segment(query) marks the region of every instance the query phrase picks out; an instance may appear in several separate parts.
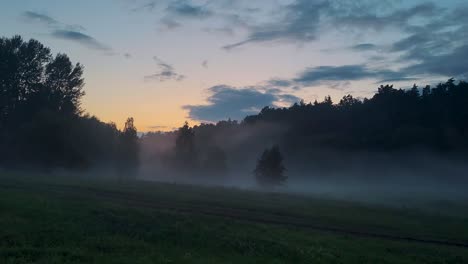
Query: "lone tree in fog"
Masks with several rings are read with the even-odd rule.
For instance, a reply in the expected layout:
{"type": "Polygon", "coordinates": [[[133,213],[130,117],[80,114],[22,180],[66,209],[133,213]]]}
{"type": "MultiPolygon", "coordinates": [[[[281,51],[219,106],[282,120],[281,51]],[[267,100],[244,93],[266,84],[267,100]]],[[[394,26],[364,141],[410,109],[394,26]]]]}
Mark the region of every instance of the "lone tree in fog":
{"type": "Polygon", "coordinates": [[[270,185],[280,185],[284,183],[287,178],[284,174],[285,168],[283,164],[283,157],[280,152],[279,147],[276,145],[270,149],[266,149],[262,154],[259,160],[257,161],[257,165],[254,171],[255,176],[259,184],[265,186],[270,185]]]}

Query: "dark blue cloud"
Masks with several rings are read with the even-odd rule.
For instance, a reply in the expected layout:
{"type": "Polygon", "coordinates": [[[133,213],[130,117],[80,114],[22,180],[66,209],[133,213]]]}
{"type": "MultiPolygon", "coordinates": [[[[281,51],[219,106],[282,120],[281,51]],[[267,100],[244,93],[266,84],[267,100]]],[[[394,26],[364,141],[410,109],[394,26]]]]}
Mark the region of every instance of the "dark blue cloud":
{"type": "MultiPolygon", "coordinates": [[[[379,14],[372,8],[367,10],[365,9],[358,10],[354,9],[345,10],[335,9],[331,9],[330,15],[335,26],[354,29],[367,29],[380,30],[391,27],[395,27],[404,30],[410,26],[410,20],[416,18],[430,18],[437,14],[439,10],[435,4],[430,2],[423,3],[407,8],[402,8],[390,10],[383,14],[379,14]]],[[[381,4],[385,1],[374,1],[377,3],[381,4]]]]}
{"type": "Polygon", "coordinates": [[[98,50],[105,51],[111,54],[111,48],[101,43],[93,37],[81,32],[85,30],[84,26],[79,25],[75,25],[67,24],[61,22],[50,16],[43,14],[31,11],[27,11],[22,14],[23,19],[28,23],[41,24],[39,25],[45,26],[51,31],[49,35],[55,38],[62,39],[75,42],[88,48],[98,50]]]}
{"type": "Polygon", "coordinates": [[[60,24],[58,21],[51,17],[47,15],[35,12],[29,11],[27,11],[23,13],[22,16],[25,20],[25,21],[33,23],[39,23],[44,24],[48,26],[56,26],[60,24]]]}
{"type": "Polygon", "coordinates": [[[213,122],[230,118],[237,120],[242,120],[245,116],[258,113],[264,106],[274,106],[277,102],[290,103],[299,101],[299,98],[292,95],[280,94],[278,90],[267,92],[269,91],[261,91],[254,87],[251,87],[239,89],[225,85],[219,85],[209,88],[211,95],[207,98],[208,104],[206,105],[189,105],[182,107],[187,110],[188,110],[190,118],[195,120],[213,122]]]}
{"type": "Polygon", "coordinates": [[[182,17],[195,18],[205,18],[210,16],[214,13],[212,11],[206,8],[206,6],[202,6],[196,5],[187,0],[177,0],[179,1],[174,1],[169,4],[167,8],[167,12],[168,11],[170,15],[174,15],[182,17]]]}
{"type": "Polygon", "coordinates": [[[249,43],[258,42],[268,42],[272,41],[295,42],[299,41],[304,42],[315,40],[317,37],[319,27],[321,12],[329,7],[329,3],[326,1],[315,1],[299,0],[283,8],[287,12],[280,21],[270,22],[271,23],[251,27],[251,32],[247,39],[236,43],[224,46],[224,49],[229,50],[249,43]]]}
{"type": "Polygon", "coordinates": [[[393,43],[390,49],[391,52],[397,52],[401,54],[400,59],[403,62],[409,62],[413,64],[401,70],[413,75],[438,75],[446,77],[455,77],[466,76],[468,73],[468,66],[459,58],[465,58],[468,54],[468,19],[466,15],[468,11],[468,5],[458,7],[452,10],[441,10],[437,15],[426,23],[415,26],[407,27],[406,30],[410,35],[393,43]]]}
{"type": "Polygon", "coordinates": [[[81,32],[68,30],[56,30],[51,33],[53,37],[66,40],[72,41],[92,49],[100,50],[105,51],[110,51],[111,49],[107,46],[99,42],[94,38],[81,32]]]}
{"type": "Polygon", "coordinates": [[[367,43],[363,43],[361,44],[355,45],[351,47],[352,50],[357,51],[368,51],[377,49],[377,46],[375,44],[367,43]]]}
{"type": "Polygon", "coordinates": [[[264,24],[249,26],[250,33],[246,39],[223,47],[228,50],[250,43],[269,42],[286,42],[301,43],[313,41],[318,39],[322,29],[332,27],[351,29],[364,30],[368,29],[379,30],[390,27],[405,28],[409,26],[409,22],[414,18],[430,18],[438,11],[437,7],[431,3],[425,3],[406,8],[399,9],[389,8],[387,12],[380,14],[376,11],[381,7],[386,5],[386,1],[360,1],[308,0],[297,0],[288,5],[279,7],[278,13],[284,15],[278,19],[264,24]]]}
{"type": "Polygon", "coordinates": [[[47,15],[40,13],[29,11],[27,11],[22,14],[23,21],[24,21],[28,23],[40,24],[49,28],[54,29],[61,29],[75,31],[84,31],[85,29],[83,26],[79,25],[71,25],[63,23],[48,15],[47,15]]]}
{"type": "Polygon", "coordinates": [[[414,78],[407,76],[403,72],[397,71],[375,69],[371,69],[364,65],[347,65],[343,66],[323,66],[308,68],[297,77],[293,81],[303,86],[311,86],[331,81],[352,81],[368,79],[376,79],[380,82],[402,81],[407,80],[413,80],[414,78]]]}
{"type": "Polygon", "coordinates": [[[408,74],[421,75],[425,74],[428,75],[438,75],[450,77],[455,77],[464,78],[468,77],[468,65],[465,60],[460,58],[468,58],[468,45],[464,45],[455,49],[449,53],[437,55],[431,55],[425,56],[420,58],[420,62],[407,67],[401,70],[410,73],[408,74]]]}

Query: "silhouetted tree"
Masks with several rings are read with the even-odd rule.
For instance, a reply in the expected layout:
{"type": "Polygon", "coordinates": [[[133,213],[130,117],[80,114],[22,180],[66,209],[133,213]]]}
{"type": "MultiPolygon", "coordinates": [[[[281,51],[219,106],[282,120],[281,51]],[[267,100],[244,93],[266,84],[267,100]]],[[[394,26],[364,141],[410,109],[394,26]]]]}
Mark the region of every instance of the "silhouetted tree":
{"type": "Polygon", "coordinates": [[[82,77],[83,71],[83,67],[78,63],[73,66],[68,57],[63,54],[59,54],[53,59],[50,50],[34,39],[24,43],[21,37],[16,36],[10,39],[4,38],[0,38],[0,122],[5,126],[12,126],[32,120],[36,113],[47,110],[56,113],[70,115],[76,115],[80,113],[80,101],[84,93],[82,90],[84,82],[82,77]]]}
{"type": "Polygon", "coordinates": [[[257,165],[254,171],[255,176],[257,180],[260,185],[280,185],[284,183],[287,178],[284,174],[285,170],[283,163],[283,158],[277,145],[274,145],[271,149],[267,149],[263,152],[261,156],[257,162],[257,165]]]}
{"type": "Polygon", "coordinates": [[[46,66],[45,73],[45,85],[50,91],[50,99],[56,111],[60,111],[69,115],[77,115],[81,113],[80,104],[80,100],[85,93],[82,90],[84,83],[82,78],[83,68],[78,62],[74,67],[66,54],[59,54],[46,66]]]}
{"type": "Polygon", "coordinates": [[[348,111],[354,107],[355,107],[360,104],[361,104],[361,102],[360,100],[355,98],[351,95],[345,95],[340,101],[338,105],[339,107],[340,108],[346,111],[348,111]]]}
{"type": "Polygon", "coordinates": [[[120,165],[125,172],[130,173],[137,168],[139,161],[139,144],[138,140],[137,129],[134,124],[134,119],[130,116],[125,123],[124,128],[120,136],[120,149],[122,157],[122,162],[120,165]]]}
{"type": "Polygon", "coordinates": [[[188,124],[188,122],[185,122],[184,126],[178,129],[175,148],[176,162],[178,167],[182,169],[192,169],[195,167],[196,163],[195,143],[194,142],[195,135],[193,130],[188,124]]]}
{"type": "Polygon", "coordinates": [[[79,63],[73,64],[65,53],[52,56],[51,50],[35,40],[24,41],[19,35],[11,38],[0,38],[0,167],[17,167],[23,169],[32,168],[36,169],[45,168],[61,168],[84,169],[97,166],[113,168],[125,165],[134,166],[138,159],[135,155],[138,144],[133,122],[128,122],[123,132],[118,131],[114,124],[106,124],[94,117],[82,114],[81,103],[84,92],[83,66],[79,63]]]}

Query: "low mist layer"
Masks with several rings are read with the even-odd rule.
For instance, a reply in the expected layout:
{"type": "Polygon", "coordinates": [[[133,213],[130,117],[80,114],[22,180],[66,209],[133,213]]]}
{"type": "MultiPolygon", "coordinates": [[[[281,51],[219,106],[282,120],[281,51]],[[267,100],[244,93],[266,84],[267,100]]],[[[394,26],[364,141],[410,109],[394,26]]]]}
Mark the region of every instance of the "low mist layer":
{"type": "Polygon", "coordinates": [[[0,59],[3,63],[0,96],[0,166],[6,171],[25,170],[47,173],[65,174],[70,177],[103,177],[121,180],[138,179],[246,188],[258,190],[320,195],[343,199],[356,199],[370,202],[399,201],[403,204],[413,200],[428,198],[446,200],[466,199],[468,139],[468,83],[451,79],[434,87],[426,86],[422,89],[415,85],[410,89],[396,89],[391,85],[381,85],[373,97],[360,99],[347,95],[334,104],[329,96],[320,102],[306,103],[302,101],[286,108],[265,107],[256,115],[248,116],[241,121],[227,120],[212,124],[203,124],[192,127],[187,123],[175,131],[146,133],[139,138],[134,118],[128,118],[123,129],[119,130],[114,123],[105,123],[83,112],[81,102],[84,92],[83,65],[73,64],[66,54],[53,55],[49,49],[36,40],[25,41],[19,36],[0,39],[0,59]]]}

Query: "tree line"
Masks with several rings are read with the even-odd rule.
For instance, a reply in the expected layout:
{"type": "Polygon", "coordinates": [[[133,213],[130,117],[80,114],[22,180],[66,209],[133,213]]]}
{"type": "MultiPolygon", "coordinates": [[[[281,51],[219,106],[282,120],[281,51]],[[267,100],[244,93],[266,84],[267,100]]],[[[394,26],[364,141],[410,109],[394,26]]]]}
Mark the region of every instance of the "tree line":
{"type": "Polygon", "coordinates": [[[24,41],[19,35],[11,38],[0,38],[0,166],[5,168],[55,168],[86,169],[99,167],[116,169],[121,172],[131,174],[141,162],[155,164],[178,174],[195,175],[212,175],[219,177],[243,166],[262,183],[285,181],[285,166],[295,161],[308,162],[312,153],[329,149],[346,152],[365,151],[397,152],[422,149],[438,152],[466,154],[468,149],[468,83],[451,79],[434,87],[428,86],[421,88],[415,85],[410,89],[396,89],[391,85],[382,85],[371,98],[355,98],[351,95],[345,95],[337,104],[328,96],[321,102],[299,102],[289,107],[279,108],[265,107],[256,115],[248,116],[241,121],[225,120],[212,124],[202,124],[191,127],[186,123],[176,131],[147,133],[139,139],[133,118],[128,118],[122,131],[113,123],[105,123],[85,113],[81,106],[84,90],[83,67],[80,63],[73,64],[65,53],[53,55],[49,49],[36,40],[24,41]]]}
{"type": "Polygon", "coordinates": [[[422,89],[415,85],[410,89],[396,89],[391,85],[381,85],[372,98],[359,99],[347,94],[336,105],[328,95],[322,102],[306,103],[302,101],[289,107],[281,108],[264,107],[257,115],[248,116],[240,122],[231,120],[221,121],[215,124],[203,124],[189,127],[187,123],[177,131],[167,133],[147,134],[142,140],[143,145],[155,138],[166,141],[175,140],[174,148],[163,155],[163,159],[171,157],[165,164],[178,170],[186,170],[192,173],[199,170],[203,173],[215,172],[218,176],[227,171],[236,169],[239,165],[257,159],[255,167],[251,164],[256,179],[262,184],[282,184],[286,179],[284,173],[283,154],[289,159],[289,163],[307,163],[311,158],[311,153],[332,150],[351,154],[358,152],[379,152],[394,153],[409,152],[417,150],[466,156],[468,148],[468,83],[450,79],[446,82],[438,84],[434,87],[426,86],[422,89]]]}

